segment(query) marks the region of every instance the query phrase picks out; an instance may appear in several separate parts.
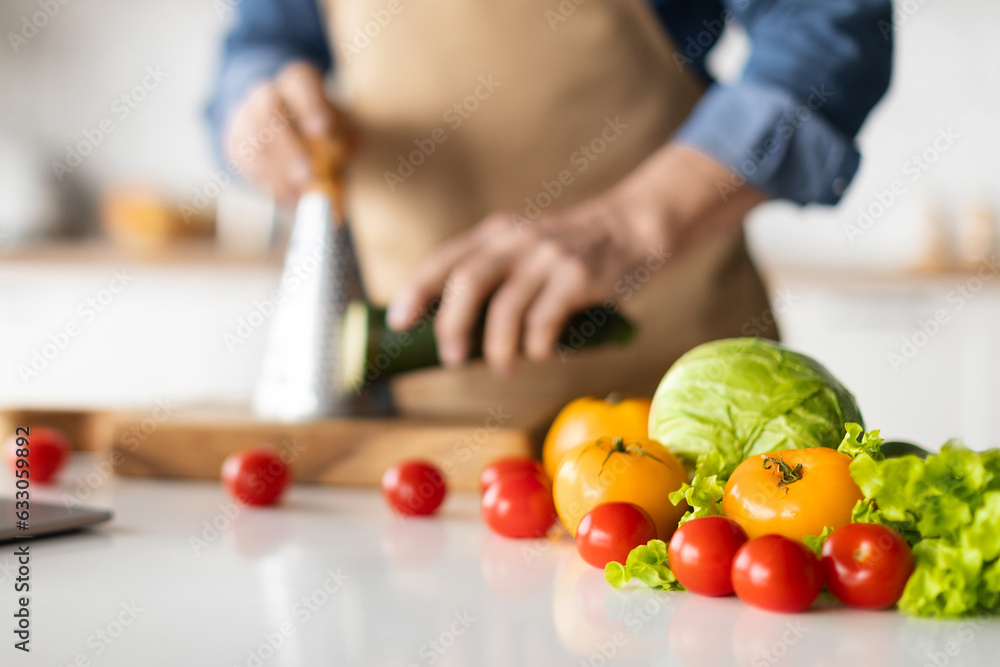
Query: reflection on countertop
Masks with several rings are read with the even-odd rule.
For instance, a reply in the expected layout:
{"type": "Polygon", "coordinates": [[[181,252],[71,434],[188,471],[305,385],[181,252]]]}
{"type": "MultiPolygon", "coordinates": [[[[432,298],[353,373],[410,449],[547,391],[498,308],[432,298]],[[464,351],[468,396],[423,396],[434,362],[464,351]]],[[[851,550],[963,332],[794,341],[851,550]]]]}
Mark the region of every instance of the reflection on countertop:
{"type": "MultiPolygon", "coordinates": [[[[278,508],[239,508],[216,483],[109,479],[94,475],[95,461],[80,455],[59,485],[33,489],[36,498],[114,507],[116,522],[97,531],[36,541],[32,546],[34,654],[39,664],[71,664],[84,658],[97,666],[170,665],[189,661],[196,650],[199,665],[290,666],[329,664],[378,667],[553,665],[584,667],[623,665],[851,667],[993,666],[1000,643],[1000,620],[931,621],[907,618],[893,612],[854,612],[822,599],[814,610],[802,615],[777,615],[750,608],[734,598],[716,599],[638,589],[612,590],[599,571],[584,564],[564,532],[538,540],[508,540],[489,533],[479,518],[477,496],[452,493],[438,517],[409,519],[393,515],[375,490],[296,486],[278,508]]],[[[0,581],[12,576],[13,555],[0,555],[0,581]]],[[[3,597],[0,614],[12,613],[11,596],[3,597]]],[[[0,474],[0,488],[10,488],[10,473],[0,474]]]]}

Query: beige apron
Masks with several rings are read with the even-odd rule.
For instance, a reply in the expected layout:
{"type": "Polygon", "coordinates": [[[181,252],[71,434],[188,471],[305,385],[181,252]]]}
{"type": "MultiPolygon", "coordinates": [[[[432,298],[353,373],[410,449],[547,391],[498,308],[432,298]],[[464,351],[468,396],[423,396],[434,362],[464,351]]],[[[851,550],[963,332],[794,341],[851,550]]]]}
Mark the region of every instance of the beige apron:
{"type": "MultiPolygon", "coordinates": [[[[672,44],[644,0],[326,0],[326,11],[340,84],[361,136],[361,151],[349,171],[346,198],[368,293],[374,302],[385,303],[435,246],[469,229],[493,211],[511,211],[530,221],[541,211],[569,206],[614,184],[665,142],[694,106],[703,88],[674,65],[672,44]]],[[[741,229],[707,242],[684,257],[659,266],[655,251],[650,254],[650,271],[638,270],[631,281],[644,287],[633,295],[623,288],[621,309],[638,323],[638,338],[629,346],[570,352],[548,365],[522,363],[510,377],[496,378],[478,361],[459,369],[420,371],[396,379],[392,390],[403,413],[479,416],[499,407],[519,423],[550,415],[571,398],[620,391],[649,395],[675,358],[701,341],[739,335],[768,308],[765,292],[745,250],[741,229]]]]}

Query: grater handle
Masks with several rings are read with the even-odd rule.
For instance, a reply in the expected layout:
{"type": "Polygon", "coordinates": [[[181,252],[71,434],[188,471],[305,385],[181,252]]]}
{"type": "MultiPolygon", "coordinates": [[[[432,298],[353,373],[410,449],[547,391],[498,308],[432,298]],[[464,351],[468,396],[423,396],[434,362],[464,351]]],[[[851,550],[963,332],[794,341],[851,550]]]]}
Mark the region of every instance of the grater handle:
{"type": "Polygon", "coordinates": [[[355,148],[355,134],[349,121],[343,111],[335,110],[335,122],[336,134],[332,137],[310,137],[305,140],[314,177],[307,191],[322,191],[331,197],[337,217],[341,222],[345,219],[344,196],[344,169],[355,148]]]}

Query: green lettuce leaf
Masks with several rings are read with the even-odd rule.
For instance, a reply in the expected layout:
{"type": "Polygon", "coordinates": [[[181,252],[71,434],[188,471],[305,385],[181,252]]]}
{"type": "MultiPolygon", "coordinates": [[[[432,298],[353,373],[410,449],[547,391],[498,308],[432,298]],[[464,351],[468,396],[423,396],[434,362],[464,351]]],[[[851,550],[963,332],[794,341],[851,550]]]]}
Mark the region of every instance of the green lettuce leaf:
{"type": "Polygon", "coordinates": [[[886,524],[898,531],[913,545],[915,569],[898,604],[903,612],[916,616],[957,617],[1000,612],[1000,455],[999,451],[974,452],[951,440],[943,446],[940,453],[924,460],[913,456],[878,461],[867,452],[859,453],[850,466],[851,473],[866,497],[854,507],[852,521],[886,524]]]}
{"type": "Polygon", "coordinates": [[[874,460],[883,460],[885,457],[881,449],[881,444],[884,440],[880,436],[880,430],[875,430],[865,433],[862,426],[856,423],[845,423],[846,434],[836,450],[853,458],[865,453],[874,460]]]}
{"type": "Polygon", "coordinates": [[[680,524],[692,519],[705,516],[722,515],[721,504],[726,480],[732,472],[720,452],[712,451],[699,456],[691,482],[682,485],[677,491],[672,492],[669,496],[670,501],[676,505],[685,500],[691,509],[682,517],[680,524]]]}
{"type": "Polygon", "coordinates": [[[901,611],[916,616],[956,617],[979,613],[979,583],[982,578],[982,558],[974,551],[967,551],[952,545],[941,539],[924,539],[913,548],[914,556],[918,565],[910,579],[898,604],[901,611]]]}
{"type": "Polygon", "coordinates": [[[654,539],[643,545],[638,546],[631,551],[624,566],[615,561],[608,562],[605,569],[605,579],[613,588],[620,588],[634,579],[651,588],[676,591],[684,590],[669,567],[667,555],[667,545],[664,541],[654,539]]]}
{"type": "Polygon", "coordinates": [[[834,529],[830,526],[826,526],[819,535],[807,535],[803,537],[803,541],[804,545],[814,552],[819,558],[824,543],[834,529]]]}

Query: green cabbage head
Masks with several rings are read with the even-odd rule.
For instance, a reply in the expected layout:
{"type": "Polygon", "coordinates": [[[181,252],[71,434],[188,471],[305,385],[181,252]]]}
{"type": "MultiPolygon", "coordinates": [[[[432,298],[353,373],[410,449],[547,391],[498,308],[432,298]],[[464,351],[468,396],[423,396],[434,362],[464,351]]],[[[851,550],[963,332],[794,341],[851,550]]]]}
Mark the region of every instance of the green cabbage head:
{"type": "Polygon", "coordinates": [[[722,458],[719,472],[724,478],[748,456],[780,450],[821,446],[836,448],[843,438],[845,422],[864,423],[853,395],[821,365],[809,357],[783,348],[775,342],[749,337],[719,340],[697,346],[678,359],[663,378],[654,395],[649,426],[650,437],[657,440],[690,464],[701,455],[718,452],[722,458]]]}

